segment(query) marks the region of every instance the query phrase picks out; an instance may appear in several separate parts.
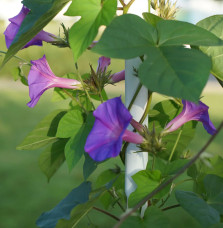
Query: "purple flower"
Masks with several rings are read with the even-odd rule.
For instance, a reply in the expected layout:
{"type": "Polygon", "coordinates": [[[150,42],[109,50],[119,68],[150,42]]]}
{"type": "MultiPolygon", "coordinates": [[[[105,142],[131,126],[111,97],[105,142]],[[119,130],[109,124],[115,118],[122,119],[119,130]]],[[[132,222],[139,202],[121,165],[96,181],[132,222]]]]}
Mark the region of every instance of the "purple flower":
{"type": "Polygon", "coordinates": [[[216,129],[211,121],[209,117],[208,111],[209,107],[200,101],[198,105],[188,101],[182,100],[183,105],[183,109],[182,111],[178,116],[168,123],[164,130],[164,132],[172,132],[176,130],[183,125],[183,124],[192,120],[194,120],[202,122],[204,127],[209,134],[213,135],[216,131],[216,129]]]}
{"type": "Polygon", "coordinates": [[[48,89],[54,87],[66,88],[71,89],[76,89],[80,87],[76,86],[82,84],[78,81],[73,79],[62,78],[55,76],[50,68],[44,55],[42,58],[34,61],[31,61],[32,65],[28,77],[29,91],[29,95],[31,99],[31,100],[27,105],[30,107],[34,107],[40,98],[41,95],[48,89]]]}
{"type": "MultiPolygon", "coordinates": [[[[23,6],[20,12],[17,16],[14,17],[9,19],[10,23],[11,22],[6,29],[4,33],[5,37],[6,45],[8,49],[11,45],[18,32],[23,21],[26,16],[30,11],[27,7],[23,6]]],[[[32,45],[35,45],[42,46],[42,41],[49,42],[54,42],[56,37],[53,34],[49,33],[46,32],[42,30],[31,40],[23,47],[26,48],[32,45]]]]}
{"type": "Polygon", "coordinates": [[[132,119],[131,115],[122,102],[120,97],[116,97],[105,102],[98,106],[98,108],[94,111],[93,115],[95,116],[95,122],[93,127],[86,141],[85,147],[85,151],[91,156],[93,160],[98,161],[102,161],[111,157],[115,157],[119,155],[122,145],[122,141],[124,140],[131,143],[140,144],[144,141],[143,137],[133,132],[126,130],[128,126],[132,119]]]}
{"type": "Polygon", "coordinates": [[[125,80],[125,70],[120,71],[122,72],[118,72],[114,74],[109,77],[109,82],[113,84],[114,83],[116,83],[120,81],[125,80]]]}
{"type": "MultiPolygon", "coordinates": [[[[103,56],[99,58],[98,62],[97,73],[104,72],[106,72],[108,67],[111,63],[111,62],[110,58],[108,58],[103,56]]],[[[116,83],[120,81],[125,80],[125,70],[120,71],[122,72],[118,72],[109,76],[109,83],[116,83]]]]}
{"type": "Polygon", "coordinates": [[[108,58],[103,56],[99,58],[98,63],[97,72],[102,72],[107,71],[107,67],[109,66],[111,62],[110,58],[108,58]]]}

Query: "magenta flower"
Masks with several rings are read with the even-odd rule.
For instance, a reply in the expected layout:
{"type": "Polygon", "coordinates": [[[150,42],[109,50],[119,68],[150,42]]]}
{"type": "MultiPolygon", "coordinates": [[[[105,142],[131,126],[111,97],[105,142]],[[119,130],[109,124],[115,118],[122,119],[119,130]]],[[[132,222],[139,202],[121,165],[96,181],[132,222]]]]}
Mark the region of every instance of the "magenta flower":
{"type": "Polygon", "coordinates": [[[107,71],[107,67],[111,64],[111,62],[110,58],[108,58],[103,56],[99,58],[98,63],[97,72],[102,72],[107,71]]]}
{"type": "Polygon", "coordinates": [[[120,97],[116,97],[105,102],[98,106],[98,108],[94,111],[93,115],[95,116],[95,122],[93,127],[86,141],[85,147],[85,151],[90,155],[93,160],[98,161],[102,161],[111,157],[115,157],[119,155],[122,145],[123,140],[131,143],[140,144],[145,140],[142,136],[128,130],[126,130],[128,126],[132,119],[131,115],[122,102],[120,97]]]}
{"type": "Polygon", "coordinates": [[[204,127],[209,134],[213,135],[216,131],[216,129],[211,121],[209,117],[208,111],[209,107],[200,101],[198,105],[188,101],[182,100],[183,105],[183,109],[181,113],[178,116],[168,123],[164,130],[164,132],[172,132],[176,130],[184,124],[189,121],[194,120],[202,122],[204,127]]]}
{"type": "MultiPolygon", "coordinates": [[[[98,62],[97,73],[102,72],[106,72],[108,67],[111,63],[111,62],[110,58],[108,58],[103,56],[99,58],[98,62]]],[[[122,72],[118,72],[113,74],[109,76],[109,83],[116,83],[120,81],[125,80],[125,70],[120,71],[122,72]]]]}
{"type": "Polygon", "coordinates": [[[66,88],[70,89],[74,89],[81,88],[77,86],[81,84],[79,81],[72,79],[62,78],[55,76],[50,68],[44,55],[42,58],[34,61],[31,61],[32,65],[28,77],[29,91],[29,95],[31,99],[31,100],[27,105],[30,107],[34,107],[40,98],[41,95],[48,89],[54,87],[66,88]]]}
{"type": "MultiPolygon", "coordinates": [[[[17,16],[14,17],[9,19],[10,23],[11,22],[6,29],[4,33],[5,37],[6,45],[8,49],[11,45],[18,32],[23,21],[26,16],[30,11],[27,7],[23,6],[20,12],[17,16]]],[[[46,32],[42,30],[31,40],[23,47],[26,48],[32,45],[35,45],[42,46],[42,41],[49,42],[54,42],[56,37],[53,34],[49,33],[46,32]]]]}
{"type": "Polygon", "coordinates": [[[123,71],[112,74],[109,78],[109,82],[113,84],[114,83],[121,82],[119,81],[125,80],[125,70],[121,70],[123,71]]]}

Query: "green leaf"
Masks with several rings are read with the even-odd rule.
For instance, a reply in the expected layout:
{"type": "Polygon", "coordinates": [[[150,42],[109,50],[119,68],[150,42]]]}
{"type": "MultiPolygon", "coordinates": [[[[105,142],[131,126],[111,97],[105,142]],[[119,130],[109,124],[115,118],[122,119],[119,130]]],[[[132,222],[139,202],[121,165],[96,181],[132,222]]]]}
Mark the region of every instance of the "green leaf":
{"type": "MultiPolygon", "coordinates": [[[[168,162],[157,157],[154,164],[154,169],[159,170],[161,171],[162,177],[167,177],[167,176],[176,174],[179,170],[181,168],[189,161],[186,159],[181,159],[175,160],[171,162],[168,162]]],[[[147,169],[151,169],[151,164],[148,163],[147,165],[147,169]]]]}
{"type": "Polygon", "coordinates": [[[198,101],[201,93],[208,79],[211,67],[211,62],[210,58],[198,50],[190,49],[183,47],[183,44],[198,45],[223,45],[223,41],[210,32],[197,26],[185,22],[160,20],[157,24],[156,28],[139,17],[135,15],[124,15],[114,19],[104,32],[100,41],[92,50],[102,55],[117,58],[130,59],[139,56],[146,55],[146,60],[140,66],[138,70],[141,82],[151,91],[192,101],[198,101]]]}
{"type": "Polygon", "coordinates": [[[223,228],[223,223],[218,223],[220,224],[216,224],[210,227],[211,228],[223,228]]]}
{"type": "Polygon", "coordinates": [[[166,95],[180,98],[196,102],[198,101],[201,93],[209,77],[209,73],[211,68],[211,62],[209,58],[201,52],[197,50],[174,46],[175,47],[151,47],[147,58],[144,62],[139,69],[139,76],[140,80],[149,90],[161,93],[166,95]],[[150,72],[149,77],[148,72],[150,72]]]}
{"type": "Polygon", "coordinates": [[[42,152],[39,158],[39,166],[42,171],[46,176],[49,182],[52,176],[53,176],[63,163],[65,160],[64,149],[68,139],[59,139],[59,140],[48,147],[42,152]]]}
{"type": "Polygon", "coordinates": [[[17,67],[12,70],[12,74],[14,78],[14,79],[16,82],[19,78],[20,80],[21,81],[23,85],[28,86],[28,81],[26,77],[24,75],[22,68],[22,66],[19,66],[17,67]]]}
{"type": "Polygon", "coordinates": [[[121,226],[121,228],[128,228],[132,227],[149,228],[147,227],[156,228],[170,228],[171,226],[170,222],[167,216],[159,209],[153,206],[150,206],[146,211],[144,215],[143,219],[138,216],[139,217],[133,216],[130,217],[126,220],[125,220],[121,226]]]}
{"type": "Polygon", "coordinates": [[[85,153],[84,148],[87,137],[91,130],[93,126],[94,122],[94,118],[91,112],[87,117],[86,121],[85,122],[82,126],[78,132],[74,133],[74,134],[71,139],[70,139],[66,145],[65,150],[65,155],[69,170],[71,171],[72,169],[78,162],[81,158],[84,153],[85,153]]]}
{"type": "Polygon", "coordinates": [[[113,18],[116,12],[117,4],[117,0],[106,0],[102,2],[99,0],[73,0],[65,15],[70,16],[81,16],[81,19],[73,25],[69,32],[69,43],[72,49],[74,57],[74,61],[76,62],[82,53],[85,51],[95,38],[98,32],[99,27],[102,25],[108,25],[113,18]]]}
{"type": "Polygon", "coordinates": [[[62,110],[56,110],[44,118],[34,129],[34,130],[29,133],[20,145],[16,146],[18,150],[34,150],[42,147],[50,143],[56,142],[58,139],[56,136],[57,129],[59,122],[61,119],[66,113],[66,111],[62,110]]]}
{"type": "MultiPolygon", "coordinates": [[[[132,193],[131,193],[129,197],[128,202],[129,207],[133,207],[134,206],[147,195],[151,192],[157,187],[158,187],[161,182],[161,172],[158,170],[148,171],[150,170],[142,170],[133,175],[132,178],[136,184],[137,186],[136,190],[132,193]]],[[[155,198],[159,197],[160,196],[156,195],[155,198]]]]}
{"type": "Polygon", "coordinates": [[[201,227],[207,228],[212,225],[220,222],[220,217],[218,211],[217,211],[212,207],[207,204],[203,199],[199,198],[196,194],[192,192],[180,191],[176,191],[175,194],[177,200],[180,204],[183,209],[185,210],[193,217],[203,226],[201,227]]]}
{"type": "MultiPolygon", "coordinates": [[[[212,66],[211,73],[216,77],[223,81],[223,47],[199,47],[201,48],[199,49],[212,58],[212,66]]],[[[221,39],[223,39],[222,26],[223,28],[223,15],[215,15],[204,19],[203,20],[198,22],[197,25],[211,32],[221,39]]]]}
{"type": "Polygon", "coordinates": [[[219,156],[215,156],[209,160],[211,164],[211,166],[210,167],[205,165],[202,163],[198,163],[193,165],[192,168],[189,168],[188,173],[188,175],[192,177],[194,179],[194,183],[193,190],[200,195],[206,195],[206,191],[204,185],[204,179],[207,174],[211,174],[216,175],[222,178],[223,178],[223,158],[222,158],[219,156]]]}
{"type": "Polygon", "coordinates": [[[159,21],[164,19],[162,19],[162,18],[151,13],[143,13],[143,17],[145,20],[145,21],[154,26],[156,26],[159,21]]]}
{"type": "Polygon", "coordinates": [[[94,172],[97,167],[99,163],[93,160],[88,154],[89,153],[84,153],[85,159],[83,167],[83,175],[85,180],[87,180],[90,175],[94,172]]]}
{"type": "Polygon", "coordinates": [[[223,178],[218,176],[209,174],[210,175],[206,175],[204,179],[204,186],[207,193],[207,203],[214,208],[221,214],[223,214],[223,178]]]}
{"type": "MultiPolygon", "coordinates": [[[[184,125],[184,126],[177,130],[163,137],[162,141],[167,143],[165,146],[166,150],[159,154],[159,156],[163,158],[168,159],[173,148],[180,131],[182,131],[177,145],[174,152],[173,159],[179,158],[187,147],[193,138],[195,133],[195,129],[197,124],[197,122],[193,121],[191,121],[185,124],[184,125]]],[[[164,129],[166,125],[180,113],[182,109],[182,107],[171,100],[164,100],[164,101],[157,103],[153,108],[154,111],[155,109],[158,113],[152,117],[149,118],[149,122],[150,130],[152,130],[152,127],[154,123],[156,133],[159,133],[164,129]]]]}
{"type": "Polygon", "coordinates": [[[181,21],[171,20],[160,20],[157,24],[157,29],[159,36],[159,40],[158,42],[159,46],[185,45],[186,44],[197,46],[218,46],[223,45],[223,41],[213,34],[205,29],[199,27],[190,23],[181,21]]]}
{"type": "Polygon", "coordinates": [[[99,200],[104,196],[109,188],[111,188],[114,183],[115,181],[116,183],[116,178],[107,183],[98,189],[91,192],[88,202],[77,205],[72,211],[71,214],[70,218],[68,221],[66,218],[59,221],[56,227],[61,228],[72,228],[76,227],[83,218],[90,212],[93,207],[97,202],[99,200]]]}
{"type": "Polygon", "coordinates": [[[77,110],[72,110],[68,112],[61,118],[61,119],[59,123],[57,131],[56,136],[60,138],[67,138],[72,137],[72,136],[77,134],[81,128],[84,122],[84,119],[81,111],[77,110]]]}
{"type": "Polygon", "coordinates": [[[155,46],[157,39],[157,32],[155,28],[136,15],[127,14],[127,15],[116,17],[107,28],[103,34],[99,42],[92,50],[102,55],[117,58],[129,59],[140,56],[150,51],[149,47],[155,46]]]}
{"type": "Polygon", "coordinates": [[[91,183],[89,182],[83,182],[83,183],[76,188],[75,188],[58,204],[51,210],[47,212],[44,212],[38,219],[36,223],[37,226],[43,228],[47,227],[48,228],[54,228],[56,225],[59,219],[70,219],[70,213],[74,207],[78,206],[80,204],[86,203],[89,199],[89,195],[91,191],[91,183]]]}
{"type": "Polygon", "coordinates": [[[23,21],[19,30],[3,61],[2,65],[3,65],[8,61],[21,49],[36,35],[55,17],[70,0],[43,0],[45,1],[39,0],[23,0],[22,2],[25,6],[31,10],[29,14],[27,15],[23,21]]]}

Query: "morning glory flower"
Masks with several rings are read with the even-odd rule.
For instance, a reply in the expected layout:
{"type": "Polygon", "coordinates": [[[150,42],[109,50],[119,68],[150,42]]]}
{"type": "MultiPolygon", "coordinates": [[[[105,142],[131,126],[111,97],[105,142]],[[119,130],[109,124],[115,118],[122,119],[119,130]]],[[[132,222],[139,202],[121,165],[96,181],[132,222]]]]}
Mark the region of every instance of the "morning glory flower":
{"type": "Polygon", "coordinates": [[[37,60],[31,61],[32,66],[31,67],[28,77],[29,93],[31,100],[27,105],[30,107],[34,107],[40,98],[41,95],[48,89],[54,87],[66,88],[71,89],[75,89],[80,88],[80,82],[76,80],[72,79],[63,78],[55,76],[47,62],[45,55],[43,57],[37,60]]]}
{"type": "Polygon", "coordinates": [[[131,121],[132,117],[128,110],[122,102],[120,97],[116,97],[105,102],[99,105],[97,109],[92,113],[95,117],[95,122],[93,127],[86,141],[85,147],[85,151],[90,155],[93,160],[98,161],[102,161],[109,158],[118,156],[120,152],[122,145],[123,140],[132,143],[139,144],[143,143],[144,139],[141,135],[127,130],[127,128],[131,121]]]}
{"type": "Polygon", "coordinates": [[[209,117],[208,111],[209,107],[200,101],[199,104],[195,104],[192,102],[182,100],[183,105],[183,109],[181,113],[178,116],[168,123],[164,130],[164,132],[172,132],[176,130],[184,124],[192,120],[203,122],[202,123],[205,129],[209,134],[213,135],[216,131],[216,129],[211,121],[209,117]]]}
{"type": "Polygon", "coordinates": [[[97,73],[100,72],[102,72],[107,71],[107,67],[111,64],[111,62],[110,58],[108,58],[103,56],[99,58],[98,62],[97,73]]]}
{"type": "MultiPolygon", "coordinates": [[[[97,73],[100,73],[107,72],[107,70],[108,66],[112,63],[111,62],[110,58],[108,58],[103,56],[99,58],[98,63],[97,69],[97,73]]],[[[125,70],[120,71],[122,72],[118,72],[113,74],[109,76],[108,81],[109,83],[113,84],[123,80],[125,80],[125,70]]]]}
{"type": "Polygon", "coordinates": [[[109,78],[109,82],[113,84],[114,83],[116,83],[120,81],[125,80],[125,70],[122,70],[122,71],[112,74],[109,78]]]}
{"type": "MultiPolygon", "coordinates": [[[[14,17],[9,19],[10,23],[11,22],[6,29],[4,33],[5,37],[6,45],[8,49],[11,45],[18,32],[23,21],[26,16],[30,11],[27,7],[23,6],[19,14],[14,17]]],[[[52,42],[55,41],[56,37],[52,34],[44,31],[42,30],[31,40],[23,47],[26,48],[32,45],[35,45],[42,46],[42,41],[48,42],[52,42]]]]}

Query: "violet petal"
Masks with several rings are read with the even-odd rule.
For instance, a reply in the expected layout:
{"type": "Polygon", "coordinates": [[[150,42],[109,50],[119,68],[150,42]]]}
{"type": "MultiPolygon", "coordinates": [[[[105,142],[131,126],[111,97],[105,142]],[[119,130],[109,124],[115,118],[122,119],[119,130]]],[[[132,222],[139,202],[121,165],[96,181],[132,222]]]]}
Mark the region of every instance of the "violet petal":
{"type": "Polygon", "coordinates": [[[85,150],[94,160],[98,161],[102,161],[111,157],[116,157],[120,152],[122,144],[122,137],[124,133],[132,118],[131,115],[122,102],[120,96],[115,98],[111,99],[98,106],[98,108],[94,111],[93,115],[95,116],[95,123],[92,130],[88,136],[85,146],[85,150]]]}

